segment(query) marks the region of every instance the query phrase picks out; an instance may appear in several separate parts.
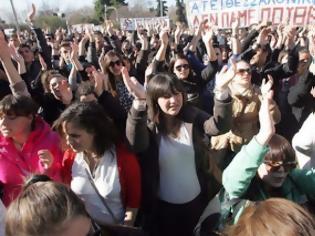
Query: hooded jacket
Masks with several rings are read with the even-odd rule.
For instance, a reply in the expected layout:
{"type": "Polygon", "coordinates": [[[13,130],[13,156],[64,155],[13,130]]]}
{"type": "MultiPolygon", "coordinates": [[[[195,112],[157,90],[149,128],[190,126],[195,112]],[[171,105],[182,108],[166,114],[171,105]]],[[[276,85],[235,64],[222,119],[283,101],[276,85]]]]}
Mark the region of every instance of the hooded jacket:
{"type": "Polygon", "coordinates": [[[40,117],[35,117],[35,129],[30,134],[27,140],[20,151],[16,148],[12,139],[4,137],[0,134],[0,182],[3,188],[3,194],[2,198],[4,205],[8,206],[12,200],[14,200],[21,191],[25,178],[32,174],[46,174],[54,180],[60,180],[60,171],[62,158],[62,154],[59,137],[56,133],[52,131],[47,123],[43,121],[40,117]],[[48,149],[52,154],[54,158],[52,166],[46,172],[40,162],[38,155],[38,150],[48,149]]]}

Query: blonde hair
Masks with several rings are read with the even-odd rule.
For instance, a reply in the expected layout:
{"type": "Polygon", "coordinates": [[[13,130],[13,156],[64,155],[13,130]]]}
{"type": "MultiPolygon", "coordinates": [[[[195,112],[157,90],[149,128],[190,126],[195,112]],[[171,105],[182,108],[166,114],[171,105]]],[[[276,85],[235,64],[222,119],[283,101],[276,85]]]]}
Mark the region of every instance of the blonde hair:
{"type": "Polygon", "coordinates": [[[304,209],[300,206],[288,200],[280,198],[270,198],[270,199],[251,205],[245,209],[238,222],[234,225],[226,229],[224,235],[229,236],[303,236],[310,236],[315,235],[315,222],[313,217],[304,209]]]}
{"type": "Polygon", "coordinates": [[[64,229],[66,223],[79,216],[84,216],[89,217],[85,209],[83,202],[72,192],[70,188],[60,183],[49,181],[47,181],[47,178],[28,181],[28,182],[24,189],[15,201],[12,202],[7,211],[5,222],[5,230],[7,236],[13,236],[17,235],[24,236],[43,236],[56,235],[64,229]],[[35,182],[38,181],[43,181],[43,180],[48,182],[35,182]]]}

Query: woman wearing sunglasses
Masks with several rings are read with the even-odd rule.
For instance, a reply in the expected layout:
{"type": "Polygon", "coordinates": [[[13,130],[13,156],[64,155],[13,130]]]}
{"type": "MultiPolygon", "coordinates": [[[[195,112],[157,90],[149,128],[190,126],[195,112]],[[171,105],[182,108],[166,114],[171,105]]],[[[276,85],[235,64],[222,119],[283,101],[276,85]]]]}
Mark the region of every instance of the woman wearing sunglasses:
{"type": "Polygon", "coordinates": [[[109,90],[114,97],[118,98],[120,103],[124,108],[126,112],[128,112],[132,104],[133,99],[134,99],[125,86],[122,78],[121,71],[121,70],[123,66],[122,60],[119,54],[114,51],[108,51],[104,57],[104,72],[107,76],[108,77],[107,86],[109,90]]]}
{"type": "Polygon", "coordinates": [[[223,173],[223,185],[228,195],[229,199],[246,199],[252,201],[258,201],[265,200],[272,197],[276,197],[285,198],[299,204],[312,203],[315,199],[315,173],[313,169],[309,171],[298,169],[295,153],[289,142],[283,137],[274,133],[274,124],[270,112],[270,98],[273,91],[268,91],[268,102],[265,97],[263,99],[259,114],[260,118],[260,129],[257,135],[250,141],[248,145],[242,147],[241,151],[235,156],[233,160],[223,173]]]}
{"type": "MultiPolygon", "coordinates": [[[[175,56],[169,61],[167,54],[167,50],[169,43],[169,37],[167,31],[162,31],[160,37],[161,41],[161,45],[153,61],[154,67],[153,74],[157,74],[159,72],[165,72],[165,66],[162,65],[169,62],[166,68],[168,68],[168,72],[174,74],[183,86],[187,95],[187,100],[188,102],[201,108],[205,107],[202,103],[201,95],[208,81],[213,78],[215,74],[218,70],[217,57],[211,41],[212,34],[209,32],[204,32],[202,39],[206,47],[207,54],[209,58],[209,63],[205,67],[192,52],[186,56],[182,50],[177,51],[175,56]]],[[[193,37],[192,41],[196,42],[200,39],[203,28],[200,28],[198,35],[193,37]]],[[[208,98],[206,103],[210,103],[208,98]]],[[[211,108],[213,108],[213,104],[211,104],[211,108]]],[[[210,114],[212,111],[210,108],[210,114]]]]}
{"type": "MultiPolygon", "coordinates": [[[[225,168],[240,149],[243,144],[247,144],[259,130],[259,119],[258,114],[261,104],[261,100],[262,94],[269,90],[273,85],[273,79],[269,76],[267,82],[262,84],[260,88],[252,84],[252,76],[250,64],[242,60],[230,65],[231,67],[235,66],[236,75],[235,76],[229,85],[229,88],[231,93],[233,106],[232,107],[233,118],[232,121],[232,127],[230,131],[222,135],[212,137],[211,141],[212,147],[218,160],[220,160],[220,164],[222,168],[225,168]]],[[[272,99],[270,107],[272,116],[275,123],[279,122],[281,118],[281,114],[276,103],[272,99]]]]}

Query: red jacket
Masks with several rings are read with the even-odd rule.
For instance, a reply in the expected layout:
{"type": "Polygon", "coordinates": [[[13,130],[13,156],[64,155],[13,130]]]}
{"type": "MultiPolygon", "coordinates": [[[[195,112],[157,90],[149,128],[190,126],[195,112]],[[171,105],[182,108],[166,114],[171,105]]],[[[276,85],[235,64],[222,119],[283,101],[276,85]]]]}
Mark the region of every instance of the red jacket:
{"type": "MultiPolygon", "coordinates": [[[[117,161],[120,182],[122,191],[122,201],[125,207],[135,208],[139,208],[140,204],[141,196],[141,179],[140,168],[136,156],[128,150],[123,144],[116,145],[117,161]]],[[[72,167],[76,154],[73,150],[69,149],[65,151],[63,160],[62,169],[62,175],[64,183],[70,184],[72,179],[72,172],[71,174],[72,167]]]]}

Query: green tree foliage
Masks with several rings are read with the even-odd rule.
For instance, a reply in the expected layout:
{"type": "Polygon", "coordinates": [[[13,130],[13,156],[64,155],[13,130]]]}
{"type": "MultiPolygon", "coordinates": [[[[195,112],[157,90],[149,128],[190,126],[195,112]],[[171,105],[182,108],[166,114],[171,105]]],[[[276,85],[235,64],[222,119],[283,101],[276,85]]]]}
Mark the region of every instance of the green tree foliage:
{"type": "MultiPolygon", "coordinates": [[[[100,20],[101,21],[103,21],[104,13],[104,5],[111,6],[118,8],[120,6],[124,6],[129,5],[124,1],[126,0],[95,0],[94,4],[95,14],[96,18],[100,20]]],[[[108,12],[109,14],[111,13],[109,12],[108,12]]]]}
{"type": "Polygon", "coordinates": [[[41,15],[36,18],[36,25],[37,25],[41,28],[47,28],[49,27],[52,32],[53,32],[60,27],[65,28],[67,28],[65,20],[57,16],[51,15],[41,15]]]}
{"type": "Polygon", "coordinates": [[[181,22],[187,24],[186,12],[184,2],[181,0],[176,0],[176,22],[181,22]]]}

